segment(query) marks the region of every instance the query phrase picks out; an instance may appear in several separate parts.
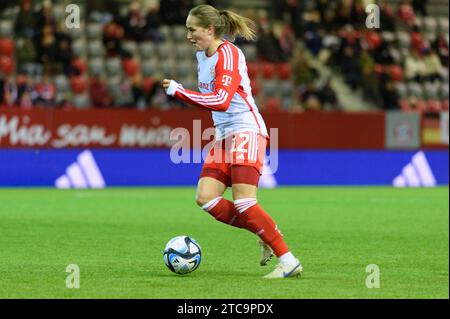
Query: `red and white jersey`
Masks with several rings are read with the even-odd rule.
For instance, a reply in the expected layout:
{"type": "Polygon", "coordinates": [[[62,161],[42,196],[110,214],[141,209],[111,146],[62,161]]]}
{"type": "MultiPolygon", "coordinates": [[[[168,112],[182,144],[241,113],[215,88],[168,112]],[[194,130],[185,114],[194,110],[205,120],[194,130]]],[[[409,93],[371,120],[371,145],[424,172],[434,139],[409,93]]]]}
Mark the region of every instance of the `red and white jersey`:
{"type": "Polygon", "coordinates": [[[211,110],[216,131],[216,140],[220,140],[233,133],[240,131],[253,131],[267,137],[268,135],[266,127],[261,115],[259,112],[251,92],[250,81],[247,72],[247,67],[244,54],[239,48],[228,41],[226,41],[219,46],[217,50],[212,56],[208,57],[204,51],[197,52],[198,68],[198,86],[201,93],[186,89],[180,84],[172,80],[166,94],[171,95],[187,103],[206,109],[211,110]]]}

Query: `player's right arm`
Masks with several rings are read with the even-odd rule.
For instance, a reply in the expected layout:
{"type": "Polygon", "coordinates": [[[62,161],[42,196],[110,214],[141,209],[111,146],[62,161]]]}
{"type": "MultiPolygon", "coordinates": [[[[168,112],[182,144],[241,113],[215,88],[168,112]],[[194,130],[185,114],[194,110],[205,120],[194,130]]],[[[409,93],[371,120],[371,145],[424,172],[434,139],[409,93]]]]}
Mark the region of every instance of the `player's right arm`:
{"type": "Polygon", "coordinates": [[[173,80],[165,79],[163,81],[163,87],[168,95],[174,96],[178,99],[190,104],[206,109],[216,111],[225,111],[229,108],[230,103],[240,84],[241,78],[238,67],[239,57],[237,49],[232,46],[228,46],[226,48],[219,50],[219,57],[215,69],[216,74],[215,81],[215,90],[211,93],[202,93],[186,89],[180,84],[173,80]]]}

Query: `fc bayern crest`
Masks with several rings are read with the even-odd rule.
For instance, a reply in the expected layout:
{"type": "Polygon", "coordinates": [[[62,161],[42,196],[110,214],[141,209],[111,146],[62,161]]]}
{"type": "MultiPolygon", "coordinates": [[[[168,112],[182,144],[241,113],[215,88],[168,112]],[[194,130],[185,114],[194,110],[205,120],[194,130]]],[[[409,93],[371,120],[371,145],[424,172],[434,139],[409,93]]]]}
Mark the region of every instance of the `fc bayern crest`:
{"type": "Polygon", "coordinates": [[[413,137],[413,131],[408,122],[398,122],[394,129],[394,136],[397,141],[403,143],[409,142],[413,137]]]}

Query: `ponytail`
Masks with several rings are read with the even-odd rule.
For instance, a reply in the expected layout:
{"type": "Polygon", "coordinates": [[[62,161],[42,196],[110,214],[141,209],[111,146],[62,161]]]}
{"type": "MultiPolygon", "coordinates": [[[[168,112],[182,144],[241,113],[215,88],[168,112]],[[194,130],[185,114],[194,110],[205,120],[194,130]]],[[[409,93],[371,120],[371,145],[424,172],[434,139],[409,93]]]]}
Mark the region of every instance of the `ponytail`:
{"type": "Polygon", "coordinates": [[[189,14],[198,18],[200,27],[207,28],[210,26],[214,27],[216,39],[224,36],[233,41],[238,36],[246,39],[247,40],[252,40],[256,39],[255,24],[251,19],[244,17],[229,10],[222,10],[220,11],[209,5],[199,5],[190,10],[189,14]]]}
{"type": "Polygon", "coordinates": [[[236,36],[240,36],[248,40],[253,40],[256,38],[255,27],[255,23],[250,19],[237,14],[229,10],[219,11],[220,16],[221,26],[223,26],[223,29],[219,28],[215,28],[217,33],[226,35],[234,40],[236,36]]]}

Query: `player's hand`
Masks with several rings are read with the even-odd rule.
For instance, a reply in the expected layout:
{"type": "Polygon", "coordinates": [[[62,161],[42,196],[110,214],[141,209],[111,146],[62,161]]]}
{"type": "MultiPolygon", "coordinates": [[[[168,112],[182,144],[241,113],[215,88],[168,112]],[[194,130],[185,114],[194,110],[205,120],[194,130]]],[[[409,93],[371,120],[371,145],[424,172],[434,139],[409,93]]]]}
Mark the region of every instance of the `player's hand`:
{"type": "Polygon", "coordinates": [[[162,81],[162,85],[164,89],[167,89],[169,87],[170,83],[171,80],[169,79],[165,79],[162,81]]]}

